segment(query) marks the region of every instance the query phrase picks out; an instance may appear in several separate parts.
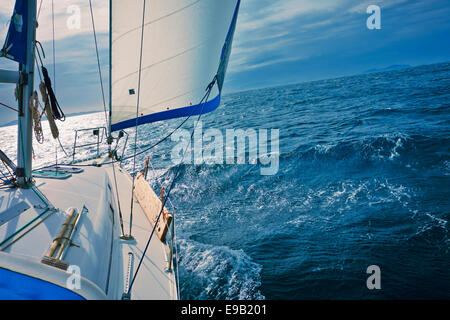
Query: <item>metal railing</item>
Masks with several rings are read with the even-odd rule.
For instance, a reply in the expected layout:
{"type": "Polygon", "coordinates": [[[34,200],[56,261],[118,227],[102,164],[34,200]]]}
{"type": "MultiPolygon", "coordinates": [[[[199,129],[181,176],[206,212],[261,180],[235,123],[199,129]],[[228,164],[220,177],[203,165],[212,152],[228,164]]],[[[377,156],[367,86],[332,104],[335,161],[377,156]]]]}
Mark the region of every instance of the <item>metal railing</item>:
{"type": "MultiPolygon", "coordinates": [[[[106,127],[97,127],[82,129],[76,129],[75,134],[72,155],[72,163],[75,163],[76,150],[81,148],[95,146],[97,151],[96,156],[93,158],[98,158],[100,155],[100,145],[103,141],[107,133],[106,127]],[[92,131],[93,136],[97,137],[96,141],[79,145],[77,144],[79,137],[79,132],[85,132],[87,131],[92,131]]],[[[111,137],[111,144],[115,139],[116,143],[115,147],[112,151],[116,159],[121,162],[124,157],[129,138],[129,134],[126,131],[122,130],[118,132],[118,137],[111,137]],[[125,141],[123,145],[120,157],[117,154],[117,150],[119,146],[119,141],[125,136],[125,141]]],[[[85,161],[88,159],[84,159],[81,161],[85,161]]]]}
{"type": "Polygon", "coordinates": [[[77,129],[75,131],[75,135],[73,149],[72,158],[72,162],[75,162],[76,149],[96,145],[97,151],[97,156],[95,157],[99,157],[100,153],[100,143],[102,143],[105,135],[106,135],[106,127],[93,127],[95,128],[77,129]],[[83,132],[85,131],[92,131],[93,135],[97,137],[97,141],[80,145],[77,145],[78,134],[79,132],[83,132]]]}

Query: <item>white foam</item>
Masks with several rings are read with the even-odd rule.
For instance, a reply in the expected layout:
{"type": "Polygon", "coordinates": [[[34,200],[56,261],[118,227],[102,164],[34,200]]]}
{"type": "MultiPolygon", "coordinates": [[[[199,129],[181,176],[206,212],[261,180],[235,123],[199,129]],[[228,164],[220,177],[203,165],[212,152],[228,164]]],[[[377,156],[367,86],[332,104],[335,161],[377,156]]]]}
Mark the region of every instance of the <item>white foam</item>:
{"type": "Polygon", "coordinates": [[[260,274],[262,267],[256,263],[242,250],[233,250],[225,246],[215,246],[201,243],[191,240],[179,239],[181,259],[180,260],[180,268],[184,270],[187,274],[185,279],[180,279],[182,284],[185,281],[196,281],[201,283],[202,291],[197,293],[197,299],[237,299],[241,300],[254,299],[265,299],[259,290],[261,283],[260,274]]]}

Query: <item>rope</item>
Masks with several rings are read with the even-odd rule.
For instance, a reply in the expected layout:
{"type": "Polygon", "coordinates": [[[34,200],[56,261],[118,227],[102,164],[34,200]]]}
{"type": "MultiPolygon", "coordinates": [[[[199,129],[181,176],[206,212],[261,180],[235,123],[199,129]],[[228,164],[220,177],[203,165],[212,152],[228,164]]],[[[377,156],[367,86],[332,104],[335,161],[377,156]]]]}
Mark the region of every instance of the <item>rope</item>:
{"type": "Polygon", "coordinates": [[[40,48],[42,52],[44,59],[46,58],[45,56],[45,52],[41,43],[39,42],[41,41],[36,40],[35,42],[35,46],[37,54],[37,56],[35,55],[36,66],[38,71],[38,74],[40,78],[40,81],[43,82],[43,78],[42,77],[40,68],[44,66],[43,65],[42,59],[40,54],[39,49],[37,45],[39,45],[40,48]],[[37,58],[39,58],[40,64],[40,66],[39,66],[37,58]]]}
{"type": "MultiPolygon", "coordinates": [[[[41,83],[40,88],[41,94],[43,100],[49,102],[48,96],[46,92],[46,89],[43,77],[45,78],[44,73],[44,68],[41,56],[38,49],[37,44],[36,46],[37,57],[35,55],[35,60],[38,73],[41,83]],[[37,58],[38,57],[40,62],[40,67],[37,58]],[[42,76],[41,74],[42,71],[42,76]]],[[[53,137],[56,139],[57,139],[60,146],[66,157],[70,157],[69,156],[62,144],[59,137],[59,133],[55,122],[50,120],[49,116],[47,115],[52,133],[53,137]],[[57,137],[55,138],[55,134],[57,137]]],[[[39,101],[39,106],[41,107],[42,111],[40,115],[40,119],[47,112],[47,108],[42,106],[39,101]]],[[[45,53],[41,43],[37,41],[34,43],[38,44],[41,49],[44,58],[45,60],[45,53]]],[[[56,79],[54,75],[54,80],[56,79]]],[[[63,116],[65,120],[65,116],[63,115],[63,116]]],[[[41,3],[42,5],[42,0],[41,3]]],[[[61,112],[62,114],[62,109],[61,112]]]]}
{"type": "Polygon", "coordinates": [[[53,138],[56,139],[59,137],[59,131],[57,127],[50,108],[50,104],[46,89],[46,87],[45,83],[41,82],[39,86],[43,101],[44,102],[46,115],[49,122],[49,123],[53,138]]]}
{"type": "Polygon", "coordinates": [[[42,67],[42,73],[44,78],[44,82],[48,93],[50,103],[52,108],[51,109],[52,115],[53,113],[53,118],[58,120],[63,121],[65,120],[65,116],[57,100],[54,92],[52,88],[51,81],[48,74],[48,70],[43,66],[42,67]]]}
{"type": "Polygon", "coordinates": [[[33,121],[33,126],[35,135],[37,142],[41,144],[44,142],[44,138],[41,124],[41,120],[38,108],[39,101],[38,99],[38,95],[36,91],[34,91],[29,101],[29,109],[30,109],[33,121]]]}
{"type": "MultiPolygon", "coordinates": [[[[44,58],[45,60],[45,53],[43,49],[42,45],[39,41],[35,41],[35,46],[36,50],[40,63],[40,71],[38,66],[38,74],[41,81],[45,84],[46,88],[47,94],[45,94],[50,103],[51,107],[51,111],[54,119],[57,119],[61,121],[65,121],[65,117],[64,113],[60,107],[55,95],[47,69],[44,66],[37,44],[40,46],[44,58]],[[40,75],[42,71],[42,76],[40,75]]],[[[53,63],[55,66],[55,56],[53,56],[53,63]]],[[[38,65],[38,61],[35,56],[36,64],[38,65]]],[[[54,70],[54,82],[56,81],[55,74],[54,70]]]]}

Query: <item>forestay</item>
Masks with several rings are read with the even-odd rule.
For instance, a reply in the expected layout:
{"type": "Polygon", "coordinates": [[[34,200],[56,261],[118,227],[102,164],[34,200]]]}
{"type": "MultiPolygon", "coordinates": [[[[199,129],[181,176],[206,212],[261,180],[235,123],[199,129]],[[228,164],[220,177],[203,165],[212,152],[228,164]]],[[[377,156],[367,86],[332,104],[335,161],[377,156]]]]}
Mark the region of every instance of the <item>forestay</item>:
{"type": "MultiPolygon", "coordinates": [[[[240,0],[153,0],[147,2],[144,24],[143,52],[141,74],[140,98],[138,118],[138,124],[146,123],[209,112],[217,108],[220,102],[220,96],[229,56],[239,8],[240,0]],[[215,79],[217,79],[207,103],[199,105],[207,87],[215,79]]],[[[114,0],[111,5],[111,130],[113,131],[135,126],[136,118],[143,10],[144,0],[114,0]]]]}

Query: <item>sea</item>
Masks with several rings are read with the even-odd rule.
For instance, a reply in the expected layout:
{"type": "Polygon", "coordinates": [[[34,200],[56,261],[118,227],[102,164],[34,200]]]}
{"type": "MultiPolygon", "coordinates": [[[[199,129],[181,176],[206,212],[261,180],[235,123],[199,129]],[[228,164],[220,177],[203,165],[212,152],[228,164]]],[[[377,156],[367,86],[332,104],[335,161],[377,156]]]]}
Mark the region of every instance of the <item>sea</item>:
{"type": "MultiPolygon", "coordinates": [[[[175,178],[168,206],[175,215],[177,262],[181,299],[450,299],[449,219],[450,215],[450,62],[391,71],[367,74],[226,94],[218,110],[201,116],[203,129],[217,129],[225,135],[227,129],[279,130],[278,172],[271,175],[261,175],[261,163],[225,164],[189,163],[175,164],[171,155],[176,143],[169,139],[146,151],[151,146],[172,132],[183,120],[177,119],[140,126],[137,131],[139,143],[134,144],[135,128],[127,129],[128,141],[123,137],[117,151],[126,155],[122,165],[130,171],[142,170],[146,156],[150,161],[149,183],[158,192],[175,178]],[[377,287],[370,286],[376,276],[377,287]],[[133,158],[134,150],[142,153],[133,158]]],[[[75,129],[92,128],[105,125],[105,114],[100,112],[66,118],[65,122],[58,122],[61,145],[52,139],[47,122],[43,122],[45,140],[43,144],[34,143],[34,167],[67,162],[72,159],[75,129]]],[[[78,133],[78,143],[95,144],[76,149],[76,161],[97,155],[96,139],[91,130],[78,133]]],[[[17,126],[0,127],[1,149],[15,160],[17,126]]],[[[198,118],[194,117],[181,126],[183,130],[192,131],[198,118]]],[[[103,143],[100,152],[106,151],[103,143]]]]}

